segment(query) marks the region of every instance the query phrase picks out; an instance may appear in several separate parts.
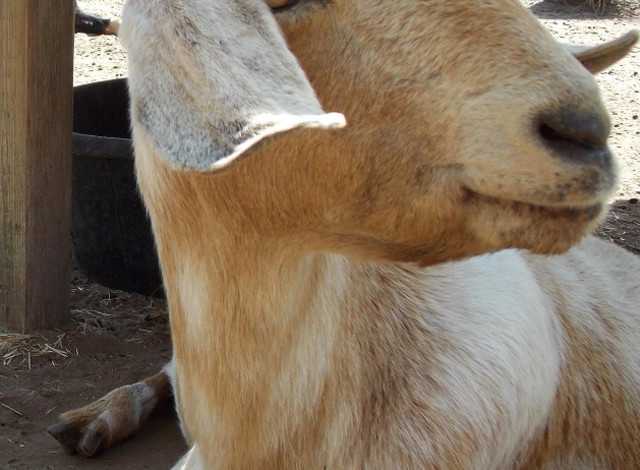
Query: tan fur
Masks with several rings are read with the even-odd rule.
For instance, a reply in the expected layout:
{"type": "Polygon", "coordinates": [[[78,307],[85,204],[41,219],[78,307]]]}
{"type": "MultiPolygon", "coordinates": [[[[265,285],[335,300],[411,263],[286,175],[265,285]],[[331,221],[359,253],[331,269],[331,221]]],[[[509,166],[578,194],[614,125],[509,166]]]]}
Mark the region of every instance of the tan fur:
{"type": "MultiPolygon", "coordinates": [[[[309,1],[275,14],[288,44],[314,88],[323,107],[346,115],[348,126],[342,130],[296,129],[263,142],[220,172],[200,173],[169,168],[156,134],[173,130],[151,128],[140,106],[146,97],[137,81],[133,96],[133,127],[139,185],[152,220],[168,298],[174,347],[174,390],[183,429],[193,450],[174,468],[197,469],[431,468],[436,469],[585,468],[637,468],[640,464],[640,375],[637,308],[640,261],[622,250],[584,236],[596,225],[615,180],[615,164],[575,152],[568,158],[545,146],[537,132],[541,114],[569,109],[609,126],[594,80],[516,0],[474,2],[345,0],[328,3],[309,1]],[[575,245],[567,254],[551,257],[504,249],[523,248],[544,255],[563,252],[575,245]]],[[[161,37],[146,46],[149,56],[164,47],[161,37]]],[[[132,62],[142,64],[141,49],[131,48],[132,62]]],[[[131,47],[136,28],[125,20],[131,47]]],[[[168,71],[180,61],[168,54],[168,71]]],[[[171,109],[178,125],[181,109],[171,109]]]]}
{"type": "MultiPolygon", "coordinates": [[[[431,318],[452,313],[455,309],[430,306],[429,295],[442,300],[441,291],[431,292],[433,280],[448,274],[446,270],[352,263],[338,256],[314,256],[290,267],[291,241],[250,240],[254,220],[241,222],[228,215],[242,210],[228,201],[217,205],[212,198],[202,198],[208,207],[232,206],[215,213],[220,225],[214,237],[203,237],[195,219],[159,241],[161,256],[171,266],[196,264],[202,253],[214,249],[210,272],[224,273],[224,278],[204,277],[205,272],[190,269],[166,280],[180,289],[170,303],[173,337],[185,338],[175,344],[179,397],[179,403],[191,403],[200,396],[200,407],[179,406],[188,435],[195,436],[204,462],[221,462],[219,468],[364,468],[555,468],[635,468],[638,463],[639,386],[637,335],[639,331],[637,278],[640,262],[621,250],[591,239],[574,253],[554,259],[526,257],[526,262],[544,290],[534,301],[545,303],[544,320],[555,335],[552,347],[560,355],[558,372],[546,362],[537,372],[560,385],[550,408],[530,409],[528,401],[516,398],[518,410],[501,410],[502,375],[490,369],[508,358],[497,357],[498,364],[480,364],[477,372],[488,375],[485,391],[484,413],[455,421],[456,405],[445,403],[450,392],[439,380],[444,365],[432,357],[459,356],[461,338],[431,318]],[[629,279],[608,276],[601,266],[611,263],[629,279]],[[517,420],[531,425],[520,438],[512,434],[517,420]],[[205,302],[197,294],[208,287],[218,294],[205,302]],[[518,442],[507,452],[501,447],[512,439],[518,442]],[[187,369],[179,368],[180,356],[187,357],[187,369]],[[273,284],[272,266],[278,266],[277,281],[273,284]],[[241,274],[229,266],[249,266],[241,274]],[[288,435],[285,448],[276,436],[288,435]],[[428,404],[434,398],[445,410],[428,404]],[[602,275],[610,282],[598,287],[602,275]],[[216,249],[221,245],[231,247],[228,252],[216,249]],[[296,390],[294,383],[309,379],[296,390]],[[217,320],[204,324],[211,314],[217,320]],[[249,297],[242,289],[251,285],[249,297]],[[204,361],[201,350],[210,352],[204,361]]],[[[180,178],[160,167],[152,173],[182,194],[212,194],[207,180],[226,189],[224,177],[180,178]]],[[[460,278],[450,280],[454,308],[473,308],[474,303],[456,290],[456,283],[476,282],[463,263],[454,267],[460,278]]],[[[166,214],[203,212],[205,220],[214,220],[210,209],[185,206],[175,199],[176,206],[166,206],[166,214]]],[[[482,396],[469,371],[460,371],[458,387],[482,396]]],[[[497,338],[511,330],[507,312],[507,319],[493,331],[497,338]]],[[[527,302],[517,284],[505,285],[506,290],[517,289],[515,301],[527,302]]],[[[459,319],[470,322],[486,313],[480,309],[459,319]]],[[[546,352],[535,342],[527,354],[539,355],[546,352]]],[[[467,360],[472,368],[474,353],[469,350],[467,360]]]]}

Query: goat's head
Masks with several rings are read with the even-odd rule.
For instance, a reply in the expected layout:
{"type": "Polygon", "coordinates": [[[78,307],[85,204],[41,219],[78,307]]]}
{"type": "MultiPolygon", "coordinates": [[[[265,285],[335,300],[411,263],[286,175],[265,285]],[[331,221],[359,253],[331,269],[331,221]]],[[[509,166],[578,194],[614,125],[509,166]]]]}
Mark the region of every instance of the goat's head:
{"type": "MultiPolygon", "coordinates": [[[[430,263],[511,247],[520,247],[543,253],[563,252],[595,226],[616,180],[616,167],[606,143],[610,125],[593,78],[538,22],[517,0],[452,1],[446,0],[266,0],[234,0],[195,0],[189,3],[166,0],[129,0],[121,34],[129,52],[134,138],[166,164],[191,178],[243,192],[239,204],[268,219],[272,230],[285,226],[289,233],[302,233],[313,248],[345,251],[368,257],[430,263]],[[322,113],[322,107],[345,114],[347,125],[339,130],[325,131],[345,124],[339,115],[322,113]]],[[[638,38],[634,32],[618,42],[578,52],[593,72],[620,58],[638,38]]]]}

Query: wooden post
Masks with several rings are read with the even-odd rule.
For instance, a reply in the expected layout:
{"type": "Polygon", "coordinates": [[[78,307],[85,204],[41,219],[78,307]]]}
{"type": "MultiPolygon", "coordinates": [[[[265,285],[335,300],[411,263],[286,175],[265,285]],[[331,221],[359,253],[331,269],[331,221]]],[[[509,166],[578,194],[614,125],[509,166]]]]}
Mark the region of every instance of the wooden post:
{"type": "Polygon", "coordinates": [[[69,317],[69,299],[72,121],[73,41],[73,0],[0,0],[0,327],[23,332],[60,325],[69,317]]]}

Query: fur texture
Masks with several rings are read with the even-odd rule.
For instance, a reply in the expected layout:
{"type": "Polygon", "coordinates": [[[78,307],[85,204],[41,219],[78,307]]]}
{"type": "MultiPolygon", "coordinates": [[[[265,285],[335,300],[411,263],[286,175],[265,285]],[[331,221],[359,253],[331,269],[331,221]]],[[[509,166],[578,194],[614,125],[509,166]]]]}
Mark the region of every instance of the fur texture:
{"type": "MultiPolygon", "coordinates": [[[[175,469],[444,468],[448,469],[633,468],[640,466],[639,260],[613,245],[585,237],[597,222],[616,179],[616,166],[605,144],[609,123],[594,80],[516,0],[469,2],[402,0],[301,1],[272,13],[258,0],[129,0],[121,31],[131,62],[132,119],[139,185],[152,219],[168,297],[174,346],[173,385],[182,425],[192,449],[175,469]],[[339,131],[316,128],[276,129],[216,172],[217,152],[204,166],[201,149],[239,136],[256,109],[264,114],[265,88],[275,115],[293,92],[315,101],[304,83],[272,73],[255,82],[250,60],[242,80],[219,80],[227,71],[193,50],[219,51],[220,43],[231,58],[263,55],[281,63],[292,51],[323,108],[343,113],[348,125],[339,131]],[[251,12],[244,21],[260,34],[241,35],[221,27],[199,33],[209,23],[235,25],[239,18],[223,16],[230,11],[251,12]],[[194,107],[224,118],[228,125],[211,125],[194,107]],[[199,125],[198,139],[182,132],[185,122],[199,125]],[[179,81],[204,71],[205,81],[179,81]],[[174,166],[175,148],[183,152],[174,166]],[[245,109],[238,103],[261,103],[245,109]]],[[[222,154],[234,155],[242,138],[222,154]]]]}

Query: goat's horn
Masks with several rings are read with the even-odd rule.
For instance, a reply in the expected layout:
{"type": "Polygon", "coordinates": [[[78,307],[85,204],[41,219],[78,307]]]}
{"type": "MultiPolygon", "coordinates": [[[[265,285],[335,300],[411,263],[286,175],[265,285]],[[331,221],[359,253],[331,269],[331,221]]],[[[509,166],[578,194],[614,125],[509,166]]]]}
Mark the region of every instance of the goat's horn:
{"type": "Polygon", "coordinates": [[[278,8],[294,2],[296,0],[265,0],[268,6],[272,8],[278,8]]]}

